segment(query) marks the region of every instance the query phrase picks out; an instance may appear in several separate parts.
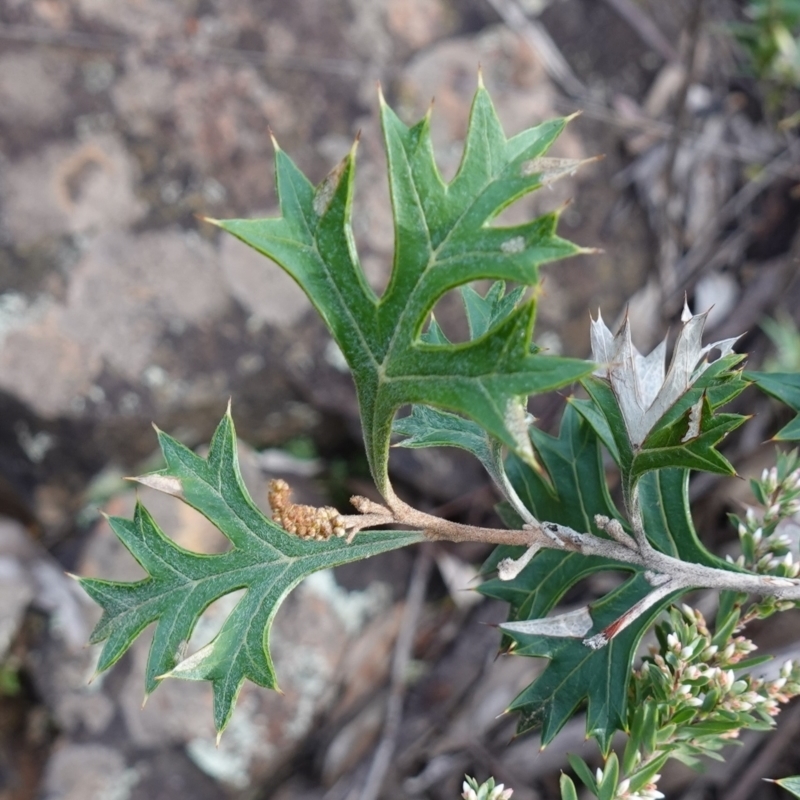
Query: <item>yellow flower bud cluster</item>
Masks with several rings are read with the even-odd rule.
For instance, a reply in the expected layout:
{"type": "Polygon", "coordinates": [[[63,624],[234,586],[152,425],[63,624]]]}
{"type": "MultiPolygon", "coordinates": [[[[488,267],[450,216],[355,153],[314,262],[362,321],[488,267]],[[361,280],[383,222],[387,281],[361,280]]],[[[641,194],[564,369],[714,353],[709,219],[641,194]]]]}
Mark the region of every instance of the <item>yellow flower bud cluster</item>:
{"type": "Polygon", "coordinates": [[[288,484],[281,478],[269,482],[268,496],[274,522],[280,525],[289,533],[304,539],[323,541],[335,536],[342,537],[346,534],[344,520],[339,512],[334,507],[317,507],[295,504],[290,501],[291,490],[288,484]]]}

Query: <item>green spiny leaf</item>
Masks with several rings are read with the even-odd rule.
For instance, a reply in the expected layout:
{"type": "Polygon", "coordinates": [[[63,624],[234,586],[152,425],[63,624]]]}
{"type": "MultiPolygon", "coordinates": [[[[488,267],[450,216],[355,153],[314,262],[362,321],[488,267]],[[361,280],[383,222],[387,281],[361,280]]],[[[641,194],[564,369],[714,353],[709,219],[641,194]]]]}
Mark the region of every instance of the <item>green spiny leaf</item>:
{"type": "Polygon", "coordinates": [[[381,299],[370,289],[358,262],[350,225],[355,150],[316,188],[279,148],[276,153],[276,176],[281,218],[260,220],[228,220],[217,224],[280,264],[301,286],[321,314],[351,367],[357,390],[368,458],[379,490],[388,489],[387,460],[391,422],[397,408],[406,403],[426,404],[464,414],[512,449],[529,456],[530,441],[512,423],[521,397],[566,385],[588,373],[587,362],[531,353],[530,340],[535,310],[533,300],[519,303],[509,314],[505,299],[488,321],[473,319],[473,330],[488,328],[472,342],[464,344],[429,343],[420,334],[437,300],[449,290],[483,278],[513,281],[525,287],[537,284],[539,265],[581,252],[580,248],[555,235],[557,216],[551,213],[525,224],[501,228],[490,224],[503,208],[557,176],[542,157],[563,128],[566,120],[554,120],[506,139],[486,90],[480,85],[475,96],[461,165],[455,179],[445,185],[434,162],[428,117],[408,128],[383,101],[381,114],[395,224],[395,254],[390,282],[381,299]]]}
{"type": "MultiPolygon", "coordinates": [[[[502,466],[502,445],[473,421],[457,415],[422,405],[413,405],[411,415],[394,420],[392,432],[406,437],[395,445],[414,449],[435,446],[450,446],[466,450],[479,459],[485,468],[498,485],[503,485],[502,466]]],[[[522,288],[505,295],[505,284],[497,280],[483,297],[471,287],[461,287],[470,331],[471,340],[482,336],[494,326],[508,317],[514,310],[522,295],[522,288]]],[[[432,343],[448,343],[437,323],[432,319],[424,340],[432,343]]],[[[525,419],[526,411],[521,402],[518,409],[519,426],[527,426],[525,419]]]]}
{"type": "Polygon", "coordinates": [[[657,427],[648,437],[633,462],[631,476],[635,479],[649,471],[675,467],[713,472],[725,475],[735,475],[735,470],[728,460],[715,449],[722,439],[746,421],[747,417],[736,414],[715,414],[712,408],[707,395],[703,394],[695,406],[691,407],[679,418],[671,423],[657,427]]]}
{"type": "Polygon", "coordinates": [[[399,442],[396,446],[415,449],[428,447],[441,446],[457,447],[473,454],[488,468],[493,462],[490,439],[480,426],[468,419],[446,412],[419,405],[414,405],[411,415],[395,420],[392,432],[408,437],[399,442]]]}
{"type": "Polygon", "coordinates": [[[202,513],[232,542],[232,550],[218,555],[197,554],[180,548],[164,535],[142,505],[138,504],[132,521],[111,517],[111,528],[148,574],[144,580],[128,583],[82,578],[79,583],[104,611],[92,635],[92,643],[105,642],[97,667],[100,672],[114,664],[149,623],[157,622],[146,669],[145,690],[152,693],[162,677],[169,676],[213,682],[215,725],[220,732],[227,726],[239,691],[245,679],[268,688],[278,687],[269,649],[269,632],[278,607],[291,590],[305,577],[316,571],[361,559],[422,540],[420,534],[405,532],[362,533],[351,545],[338,538],[322,542],[303,540],[291,535],[266,518],[250,498],[239,471],[233,422],[228,413],[217,428],[207,458],[200,457],[161,431],[158,438],[168,467],[139,479],[144,484],[171,493],[202,513]],[[180,654],[203,611],[216,599],[241,589],[247,589],[212,642],[181,662],[180,654]]]}
{"type": "Polygon", "coordinates": [[[485,334],[498,323],[510,315],[524,296],[525,287],[519,287],[505,295],[505,285],[503,281],[495,281],[487,292],[485,296],[481,296],[477,291],[470,286],[461,286],[461,293],[465,308],[471,341],[485,334]]]}
{"type": "MultiPolygon", "coordinates": [[[[510,706],[519,713],[519,733],[541,726],[543,744],[549,742],[583,702],[587,703],[587,734],[596,737],[603,748],[607,749],[614,731],[625,726],[628,682],[632,660],[641,637],[661,611],[678,597],[677,593],[660,602],[611,639],[605,647],[593,651],[580,639],[506,632],[514,640],[516,654],[550,659],[542,673],[510,706]]],[[[566,408],[558,439],[533,428],[531,432],[537,455],[550,478],[550,483],[513,456],[507,462],[508,475],[526,506],[540,519],[552,521],[602,536],[594,521],[595,514],[621,519],[609,497],[601,458],[599,438],[572,403],[566,408]]],[[[601,570],[618,569],[633,573],[621,586],[590,605],[594,634],[603,630],[653,590],[640,570],[603,559],[550,549],[539,552],[516,579],[509,581],[491,580],[479,587],[481,592],[511,603],[510,619],[515,621],[542,618],[570,588],[587,576],[601,570]]],[[[647,473],[640,479],[639,490],[646,529],[655,547],[678,558],[717,567],[729,566],[703,548],[692,525],[688,500],[688,470],[670,469],[647,473]]],[[[502,558],[520,555],[519,548],[498,548],[485,566],[492,569],[502,558]]]]}
{"type": "Polygon", "coordinates": [[[591,403],[573,401],[573,405],[593,428],[600,439],[604,443],[624,475],[630,473],[634,456],[621,413],[611,388],[606,381],[592,376],[583,380],[582,384],[591,398],[591,403]]]}
{"type": "Polygon", "coordinates": [[[800,798],[800,776],[793,776],[773,781],[775,783],[783,788],[795,797],[800,798]]]}
{"type": "Polygon", "coordinates": [[[800,440],[800,373],[776,373],[752,372],[746,371],[743,376],[747,379],[753,381],[759,389],[789,406],[797,415],[774,436],[775,441],[795,441],[800,440]]]}

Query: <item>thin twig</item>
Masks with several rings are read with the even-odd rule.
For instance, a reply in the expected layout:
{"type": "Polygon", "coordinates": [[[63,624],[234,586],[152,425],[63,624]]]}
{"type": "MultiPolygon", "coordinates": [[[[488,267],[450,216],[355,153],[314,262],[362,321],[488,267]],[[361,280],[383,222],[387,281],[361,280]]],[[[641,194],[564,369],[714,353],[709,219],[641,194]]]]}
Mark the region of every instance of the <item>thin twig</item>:
{"type": "MultiPolygon", "coordinates": [[[[743,185],[717,212],[694,243],[675,265],[679,279],[672,295],[666,298],[671,301],[680,296],[687,282],[705,266],[717,244],[717,236],[729,223],[739,217],[745,209],[753,203],[761,194],[779,178],[786,176],[786,168],[790,166],[793,160],[791,151],[787,147],[765,165],[754,178],[743,185]]],[[[742,235],[738,231],[730,236],[742,235]]]]}
{"type": "Polygon", "coordinates": [[[667,61],[674,62],[679,58],[676,50],[663,34],[651,18],[632,0],[606,0],[607,4],[613,8],[637,33],[643,41],[667,61]]]}
{"type": "Polygon", "coordinates": [[[569,95],[579,99],[588,95],[586,88],[577,77],[544,26],[537,21],[528,18],[515,0],[487,0],[508,27],[523,39],[540,59],[547,74],[569,95]]]}
{"type": "Polygon", "coordinates": [[[406,598],[406,603],[393,657],[390,688],[381,740],[376,748],[366,781],[360,796],[360,800],[377,800],[396,747],[402,716],[402,708],[406,687],[408,665],[411,658],[415,632],[423,606],[426,589],[434,561],[431,545],[422,545],[415,562],[406,598]]]}
{"type": "Polygon", "coordinates": [[[691,15],[687,24],[687,33],[689,40],[684,76],[677,97],[676,117],[673,132],[668,142],[664,169],[665,195],[661,252],[659,259],[659,273],[662,296],[671,294],[677,284],[676,263],[681,246],[678,222],[673,218],[672,207],[672,198],[675,192],[675,165],[680,143],[680,134],[685,126],[688,113],[686,102],[690,85],[694,77],[695,64],[702,16],[703,0],[695,0],[691,15]]]}

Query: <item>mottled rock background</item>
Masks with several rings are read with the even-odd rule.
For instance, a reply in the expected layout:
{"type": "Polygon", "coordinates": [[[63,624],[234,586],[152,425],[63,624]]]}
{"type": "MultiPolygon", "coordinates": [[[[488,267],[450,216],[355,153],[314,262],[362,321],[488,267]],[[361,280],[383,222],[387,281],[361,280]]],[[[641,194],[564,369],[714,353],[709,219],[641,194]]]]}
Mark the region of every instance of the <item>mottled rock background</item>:
{"type": "MultiPolygon", "coordinates": [[[[263,506],[270,475],[288,476],[306,500],[342,503],[351,491],[369,492],[352,386],[340,355],[298,287],[280,269],[200,219],[275,214],[270,130],[312,180],[321,180],[361,130],[354,230],[367,279],[379,290],[387,283],[392,250],[392,226],[377,113],[376,81],[406,120],[420,116],[435,96],[433,134],[441,169],[449,177],[457,167],[479,63],[508,133],[583,108],[551,154],[568,158],[606,157],[506,212],[509,221],[564,205],[561,233],[601,252],[548,267],[536,335],[552,349],[581,357],[588,352],[588,311],[599,307],[613,320],[628,301],[646,347],[673,321],[684,291],[717,309],[716,326],[752,331],[744,343],[764,354],[757,323],[780,307],[797,313],[797,160],[792,131],[779,135],[763,110],[763,97],[719,25],[739,14],[733,3],[710,1],[700,30],[685,30],[693,2],[640,3],[668,44],[666,53],[602,0],[520,1],[534,23],[543,24],[579,80],[579,97],[567,95],[549,60],[532,49],[524,26],[509,25],[486,0],[0,0],[0,799],[138,800],[142,798],[357,798],[383,723],[389,668],[415,553],[399,553],[311,579],[289,598],[276,623],[274,655],[285,696],[246,686],[230,729],[215,748],[207,686],[169,682],[141,710],[145,636],[112,671],[91,681],[97,652],[84,646],[98,613],[64,572],[132,579],[141,574],[98,513],[130,515],[135,496],[121,478],[157,463],[151,421],[193,447],[206,443],[231,397],[248,485],[263,506]],[[765,163],[774,165],[763,189],[725,218],[719,214],[765,163]],[[693,41],[698,52],[689,79],[684,68],[693,41]],[[673,183],[663,181],[663,164],[675,166],[673,183]]],[[[514,720],[496,718],[538,667],[522,658],[493,662],[499,636],[485,624],[503,619],[503,606],[465,601],[463,592],[486,550],[439,548],[414,646],[414,673],[385,797],[455,797],[465,768],[513,784],[520,799],[552,797],[564,750],[580,748],[580,724],[545,755],[529,740],[507,746],[514,720]]],[[[489,521],[495,497],[475,463],[448,451],[399,452],[393,465],[398,484],[422,506],[471,521],[489,521]]],[[[226,544],[204,519],[169,498],[144,491],[146,502],[169,534],[188,548],[214,553],[226,544]]],[[[229,597],[209,608],[189,648],[208,640],[236,599],[229,597]]],[[[772,410],[763,404],[761,435],[737,447],[760,470],[772,410]]],[[[436,312],[456,336],[465,322],[457,298],[447,295],[436,312]]],[[[535,407],[544,426],[556,424],[561,401],[551,397],[535,407]]],[[[709,519],[726,506],[730,490],[704,486],[717,492],[709,519]]]]}

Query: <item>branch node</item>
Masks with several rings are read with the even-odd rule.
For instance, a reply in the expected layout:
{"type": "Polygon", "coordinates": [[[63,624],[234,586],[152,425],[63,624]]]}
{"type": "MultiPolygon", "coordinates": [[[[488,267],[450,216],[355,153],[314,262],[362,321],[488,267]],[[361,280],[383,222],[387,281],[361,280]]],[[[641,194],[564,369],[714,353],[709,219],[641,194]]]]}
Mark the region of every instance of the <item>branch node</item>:
{"type": "Polygon", "coordinates": [[[604,515],[598,514],[593,518],[599,529],[605,532],[615,541],[629,549],[636,549],[636,542],[630,535],[626,533],[620,522],[615,518],[610,518],[604,515]]]}
{"type": "Polygon", "coordinates": [[[388,508],[365,497],[357,495],[353,495],[350,499],[351,504],[362,514],[378,514],[390,517],[393,515],[388,508]]]}
{"type": "Polygon", "coordinates": [[[646,579],[652,587],[657,587],[661,586],[676,579],[674,577],[664,573],[651,570],[646,570],[644,574],[646,579]]]}
{"type": "Polygon", "coordinates": [[[523,525],[523,530],[541,531],[558,547],[563,549],[566,546],[563,540],[564,532],[561,526],[555,523],[549,522],[543,523],[527,523],[523,525]]]}
{"type": "Polygon", "coordinates": [[[517,559],[508,558],[501,560],[498,564],[498,579],[504,581],[512,580],[518,576],[531,560],[536,553],[541,549],[542,545],[538,542],[529,546],[527,550],[517,559]]]}

